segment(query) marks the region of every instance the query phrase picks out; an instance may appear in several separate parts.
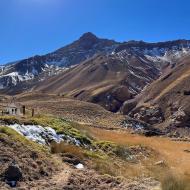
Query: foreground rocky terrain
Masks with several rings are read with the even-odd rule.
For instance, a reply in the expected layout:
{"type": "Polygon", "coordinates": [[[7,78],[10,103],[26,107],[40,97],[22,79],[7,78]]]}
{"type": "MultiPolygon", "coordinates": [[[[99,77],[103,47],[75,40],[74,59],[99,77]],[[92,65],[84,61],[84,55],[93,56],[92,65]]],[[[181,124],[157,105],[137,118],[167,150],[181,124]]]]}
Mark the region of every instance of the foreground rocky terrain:
{"type": "MultiPolygon", "coordinates": [[[[27,113],[24,117],[0,116],[1,125],[0,130],[1,172],[1,189],[12,189],[7,183],[17,179],[16,189],[99,189],[135,189],[154,190],[165,189],[170,184],[183,189],[188,189],[189,171],[189,142],[172,141],[172,139],[161,137],[146,137],[143,135],[133,134],[131,130],[117,125],[113,128],[112,123],[122,123],[126,118],[117,114],[113,114],[110,119],[109,112],[103,109],[101,111],[102,119],[96,122],[91,119],[93,115],[100,113],[99,106],[91,104],[91,109],[93,113],[81,105],[80,112],[84,116],[73,117],[73,113],[64,111],[60,114],[60,107],[55,106],[55,97],[52,103],[54,106],[54,115],[52,115],[52,104],[46,104],[46,109],[39,108],[34,117],[31,117],[31,106],[35,106],[35,100],[32,105],[29,100],[24,102],[27,107],[27,113]],[[56,131],[57,135],[63,135],[62,143],[56,140],[56,133],[52,136],[50,132],[45,135],[34,128],[39,127],[49,127],[56,131]],[[21,132],[19,128],[13,128],[16,124],[26,126],[21,132]],[[37,141],[40,137],[46,139],[47,144],[40,144],[44,141],[37,141]],[[33,130],[29,132],[29,125],[33,126],[33,130]]],[[[38,104],[44,105],[46,101],[38,100],[38,104]]],[[[80,106],[72,101],[73,108],[80,106]]],[[[64,105],[64,103],[70,101],[66,100],[60,104],[64,105]]],[[[68,102],[64,109],[68,106],[68,102]]]]}
{"type": "Polygon", "coordinates": [[[134,179],[127,178],[120,176],[114,165],[113,168],[109,168],[112,159],[117,158],[118,160],[114,162],[118,164],[120,171],[125,162],[129,162],[124,158],[129,159],[130,155],[134,155],[134,160],[138,165],[139,160],[144,160],[142,154],[147,157],[152,157],[151,152],[154,154],[152,150],[136,146],[127,148],[126,150],[128,155],[125,156],[123,152],[119,153],[120,147],[112,141],[99,141],[98,139],[86,136],[81,124],[74,123],[49,116],[43,116],[37,116],[33,118],[27,116],[27,117],[18,118],[6,116],[1,117],[1,125],[6,127],[0,127],[0,132],[1,170],[1,189],[11,189],[9,185],[18,189],[84,189],[135,189],[139,188],[148,189],[159,186],[159,182],[153,178],[149,177],[134,176],[134,179]],[[51,144],[50,133],[44,136],[40,132],[37,136],[37,130],[35,131],[34,127],[39,125],[51,127],[61,134],[66,135],[61,143],[51,144]],[[30,133],[30,137],[28,134],[30,129],[26,127],[24,132],[18,131],[18,128],[9,127],[13,124],[33,125],[33,129],[30,133]],[[41,138],[49,139],[48,144],[44,145],[38,139],[41,138]],[[77,139],[73,141],[68,141],[68,139],[77,139]],[[105,166],[109,163],[109,167],[105,166]]]}

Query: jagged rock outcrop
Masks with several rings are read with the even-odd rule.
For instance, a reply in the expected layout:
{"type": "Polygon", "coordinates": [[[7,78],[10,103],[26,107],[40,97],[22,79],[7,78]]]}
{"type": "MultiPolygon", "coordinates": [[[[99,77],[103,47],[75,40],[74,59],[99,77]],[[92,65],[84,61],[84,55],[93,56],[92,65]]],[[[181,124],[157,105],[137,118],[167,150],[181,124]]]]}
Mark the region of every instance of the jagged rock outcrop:
{"type": "Polygon", "coordinates": [[[164,121],[164,116],[160,107],[157,107],[152,106],[148,107],[141,107],[137,108],[130,113],[130,115],[134,118],[145,122],[146,123],[153,125],[158,124],[164,121]]]}

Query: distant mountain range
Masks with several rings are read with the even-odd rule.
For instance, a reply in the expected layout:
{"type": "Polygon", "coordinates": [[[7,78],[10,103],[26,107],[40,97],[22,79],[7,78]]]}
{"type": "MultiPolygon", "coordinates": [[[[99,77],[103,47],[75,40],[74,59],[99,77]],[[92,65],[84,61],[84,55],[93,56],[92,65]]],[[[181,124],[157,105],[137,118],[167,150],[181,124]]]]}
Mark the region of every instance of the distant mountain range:
{"type": "Polygon", "coordinates": [[[125,101],[133,99],[136,96],[148,85],[158,78],[163,74],[168,72],[177,66],[180,59],[190,54],[190,40],[179,40],[154,43],[149,43],[141,41],[130,41],[121,43],[113,40],[103,39],[97,37],[93,34],[89,32],[82,35],[79,39],[68,45],[46,55],[32,57],[5,65],[0,67],[0,88],[2,93],[11,94],[15,94],[28,91],[38,91],[46,93],[53,93],[68,97],[94,102],[99,104],[111,111],[116,112],[120,109],[125,101]]]}

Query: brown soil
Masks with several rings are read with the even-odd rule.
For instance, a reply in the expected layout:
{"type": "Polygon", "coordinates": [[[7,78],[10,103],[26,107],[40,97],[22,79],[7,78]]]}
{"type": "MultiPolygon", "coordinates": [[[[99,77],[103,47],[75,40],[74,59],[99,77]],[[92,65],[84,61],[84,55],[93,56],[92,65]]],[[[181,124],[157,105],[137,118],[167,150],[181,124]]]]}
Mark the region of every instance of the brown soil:
{"type": "Polygon", "coordinates": [[[57,116],[55,117],[60,116],[66,119],[84,124],[102,128],[106,128],[113,129],[117,128],[118,129],[122,126],[122,122],[125,118],[125,116],[118,114],[111,113],[100,106],[96,104],[91,103],[82,101],[59,97],[60,96],[50,96],[49,94],[47,99],[47,95],[36,94],[30,95],[32,94],[25,94],[27,95],[18,96],[17,99],[21,104],[26,105],[26,107],[31,113],[31,109],[34,108],[35,110],[35,114],[51,114],[57,116]]]}
{"type": "Polygon", "coordinates": [[[53,161],[54,161],[49,154],[42,151],[36,151],[33,147],[29,145],[23,144],[23,142],[15,141],[10,137],[6,136],[4,137],[0,137],[0,152],[1,158],[0,156],[1,162],[0,168],[1,174],[1,180],[3,177],[3,173],[9,164],[14,161],[18,164],[21,169],[23,173],[23,180],[36,180],[41,178],[42,177],[51,175],[55,170],[56,169],[55,165],[53,161]]]}

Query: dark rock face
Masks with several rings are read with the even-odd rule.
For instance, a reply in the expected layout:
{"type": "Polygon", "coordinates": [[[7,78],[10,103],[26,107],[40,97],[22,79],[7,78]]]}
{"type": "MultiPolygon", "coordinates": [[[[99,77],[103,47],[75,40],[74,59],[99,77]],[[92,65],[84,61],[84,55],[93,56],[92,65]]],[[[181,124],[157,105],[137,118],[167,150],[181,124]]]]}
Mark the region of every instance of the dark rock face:
{"type": "Polygon", "coordinates": [[[61,155],[63,159],[63,162],[66,162],[75,166],[76,165],[82,162],[81,161],[79,158],[72,154],[66,153],[65,153],[61,155]]]}
{"type": "Polygon", "coordinates": [[[131,98],[132,97],[127,87],[125,86],[120,86],[116,88],[112,91],[112,96],[117,100],[121,102],[123,102],[131,98]]]}
{"type": "Polygon", "coordinates": [[[160,130],[156,128],[155,128],[151,125],[148,124],[144,122],[133,119],[128,119],[123,122],[123,126],[126,128],[134,130],[133,131],[133,133],[141,134],[147,136],[147,137],[154,136],[160,136],[165,134],[160,130]]]}
{"type": "Polygon", "coordinates": [[[190,90],[186,90],[182,93],[185,95],[190,95],[190,90]]]}
{"type": "Polygon", "coordinates": [[[122,104],[123,103],[117,100],[109,93],[105,93],[105,94],[98,95],[92,98],[91,102],[100,104],[102,106],[108,110],[112,112],[117,112],[121,106],[122,104]]]}
{"type": "Polygon", "coordinates": [[[90,32],[86,32],[88,33],[83,34],[80,38],[79,40],[81,45],[84,49],[88,49],[93,47],[93,44],[94,46],[97,42],[98,44],[99,39],[93,34],[90,32]]]}
{"type": "Polygon", "coordinates": [[[152,107],[141,107],[134,110],[129,114],[134,118],[140,120],[152,125],[162,123],[164,120],[164,116],[161,109],[162,108],[156,107],[150,106],[152,107]]]}
{"type": "Polygon", "coordinates": [[[185,111],[183,109],[179,108],[172,108],[172,115],[170,117],[170,125],[174,127],[181,127],[188,126],[189,124],[189,118],[185,111]]]}
{"type": "Polygon", "coordinates": [[[0,84],[7,87],[12,87],[16,84],[14,83],[18,83],[19,81],[19,80],[18,76],[14,77],[14,80],[12,77],[8,76],[3,76],[5,77],[0,78],[0,84]]]}
{"type": "Polygon", "coordinates": [[[110,89],[107,91],[97,95],[98,96],[93,97],[93,99],[91,101],[94,103],[98,103],[104,107],[108,110],[114,112],[120,111],[119,110],[121,106],[122,106],[123,102],[132,98],[132,94],[129,92],[128,87],[123,85],[119,85],[119,86],[114,87],[111,89],[110,89]]]}
{"type": "Polygon", "coordinates": [[[46,59],[40,56],[34,56],[34,57],[27,59],[21,61],[16,64],[15,63],[15,68],[14,68],[19,74],[32,73],[33,75],[37,75],[42,72],[45,67],[45,64],[44,64],[46,60],[44,60],[46,59]]]}
{"type": "Polygon", "coordinates": [[[11,186],[13,187],[16,186],[16,182],[22,179],[22,172],[18,165],[17,165],[13,163],[11,164],[10,164],[4,174],[5,181],[11,186]]]}
{"type": "Polygon", "coordinates": [[[130,114],[130,110],[131,112],[133,108],[134,109],[137,104],[137,101],[134,99],[129,100],[125,101],[122,107],[121,108],[121,113],[124,113],[122,114],[127,115],[129,112],[130,114]]]}

